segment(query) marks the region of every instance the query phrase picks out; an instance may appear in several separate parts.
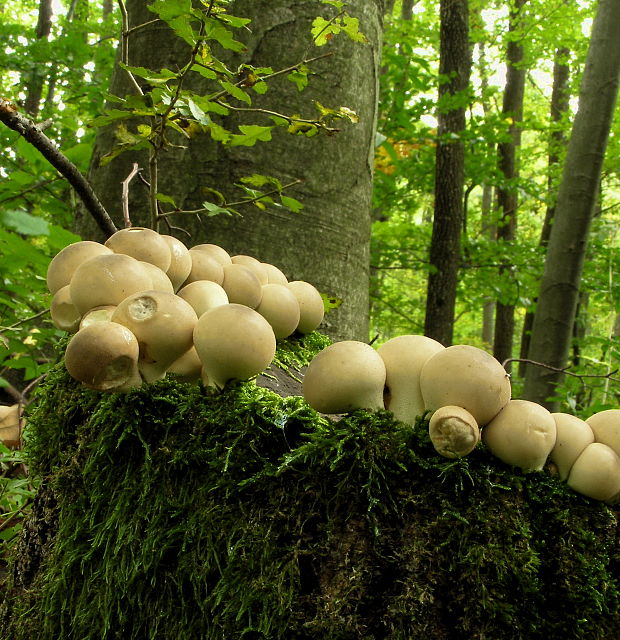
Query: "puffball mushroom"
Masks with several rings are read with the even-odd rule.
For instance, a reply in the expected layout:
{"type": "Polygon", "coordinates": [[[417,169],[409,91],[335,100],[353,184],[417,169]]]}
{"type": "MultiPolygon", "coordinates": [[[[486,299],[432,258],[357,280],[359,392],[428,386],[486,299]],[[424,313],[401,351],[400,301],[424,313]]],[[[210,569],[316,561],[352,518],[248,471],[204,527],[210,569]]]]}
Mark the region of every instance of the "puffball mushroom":
{"type": "Polygon", "coordinates": [[[206,312],[199,318],[194,330],[194,345],[203,365],[203,370],[210,384],[222,388],[230,380],[245,380],[262,372],[271,362],[275,354],[276,338],[270,325],[258,312],[242,304],[232,303],[216,307],[206,312]]]}
{"type": "Polygon", "coordinates": [[[480,429],[475,419],[467,410],[457,406],[445,406],[435,411],[429,421],[429,435],[434,448],[440,455],[450,458],[458,458],[468,455],[480,441],[480,429]]]}
{"type": "Polygon", "coordinates": [[[128,255],[140,261],[149,262],[166,272],[171,265],[171,252],[167,241],[157,232],[151,229],[140,227],[131,227],[118,230],[105,241],[106,246],[116,253],[128,255]]]}
{"type": "Polygon", "coordinates": [[[21,444],[21,407],[19,403],[7,406],[0,404],[0,440],[7,448],[19,448],[21,444]]]}
{"type": "Polygon", "coordinates": [[[288,284],[288,280],[284,273],[277,267],[269,263],[261,263],[263,267],[266,271],[268,276],[268,284],[279,284],[286,285],[288,284]]]}
{"type": "Polygon", "coordinates": [[[192,307],[196,313],[198,318],[204,313],[214,307],[229,303],[228,297],[222,286],[212,281],[203,280],[199,280],[187,284],[178,291],[177,295],[187,301],[192,307]]]}
{"type": "Polygon", "coordinates": [[[218,261],[222,266],[232,263],[231,257],[227,251],[218,245],[210,243],[203,243],[192,247],[192,250],[198,250],[203,251],[207,253],[212,257],[218,261]]]}
{"type": "Polygon", "coordinates": [[[70,333],[75,333],[79,328],[82,316],[71,300],[70,289],[70,285],[66,285],[58,290],[53,296],[50,306],[50,313],[53,325],[57,328],[70,333]]]}
{"type": "Polygon", "coordinates": [[[240,254],[231,257],[232,264],[242,264],[246,266],[255,273],[261,284],[262,285],[268,284],[269,280],[267,271],[261,262],[252,256],[240,254]]]}
{"type": "Polygon", "coordinates": [[[428,359],[420,371],[420,387],[424,405],[427,410],[435,410],[443,406],[454,405],[463,407],[470,412],[481,427],[487,424],[504,407],[511,397],[511,388],[509,376],[500,363],[486,351],[470,345],[452,345],[437,352],[428,359]]]}
{"type": "Polygon", "coordinates": [[[595,441],[608,445],[620,456],[620,409],[612,409],[596,413],[585,420],[593,431],[595,441]]]}
{"type": "Polygon", "coordinates": [[[97,322],[82,328],[72,337],[67,346],[64,359],[66,369],[73,378],[83,383],[86,387],[100,391],[126,392],[143,384],[138,370],[139,344],[135,336],[126,326],[113,322],[97,322]]]}
{"type": "Polygon", "coordinates": [[[224,277],[223,268],[221,264],[213,257],[206,252],[194,249],[188,250],[192,260],[192,266],[189,274],[183,284],[183,286],[195,281],[204,280],[209,280],[221,285],[224,277]]]}
{"type": "Polygon", "coordinates": [[[515,399],[509,401],[493,419],[482,430],[482,441],[492,454],[506,463],[521,468],[524,472],[537,471],[542,469],[556,442],[557,430],[554,418],[547,409],[536,403],[527,400],[515,399]]]}
{"type": "Polygon", "coordinates": [[[620,501],[620,458],[611,447],[599,442],[593,442],[586,447],[574,463],[567,480],[567,484],[576,492],[599,501],[615,504],[620,501]]]}
{"type": "Polygon", "coordinates": [[[48,266],[47,273],[47,285],[50,292],[54,294],[60,289],[69,284],[76,269],[85,261],[99,255],[113,254],[112,250],[102,244],[91,241],[79,241],[64,248],[52,258],[48,266]]]}
{"type": "Polygon", "coordinates": [[[386,377],[386,367],[380,355],[368,344],[357,341],[342,341],[331,344],[316,355],[311,361],[304,376],[303,385],[303,395],[309,405],[317,411],[328,414],[344,413],[357,409],[379,410],[384,408],[383,394],[386,377]]]}
{"type": "Polygon", "coordinates": [[[167,235],[160,235],[168,245],[171,255],[171,262],[166,274],[172,283],[175,292],[180,288],[187,278],[191,270],[192,264],[191,256],[188,249],[185,244],[173,236],[167,235]]]}
{"type": "Polygon", "coordinates": [[[422,415],[425,410],[420,384],[420,371],[429,358],[445,348],[442,344],[431,338],[420,335],[403,335],[391,339],[382,344],[377,350],[386,365],[386,385],[385,408],[392,412],[396,420],[413,425],[417,417],[422,415]]]}
{"type": "Polygon", "coordinates": [[[293,292],[297,299],[300,307],[300,320],[297,329],[298,332],[305,334],[309,333],[317,329],[324,317],[324,307],[323,300],[320,293],[312,284],[300,280],[292,281],[287,284],[288,288],[293,292]]]}
{"type": "Polygon", "coordinates": [[[80,325],[80,329],[96,322],[107,322],[111,321],[112,316],[117,306],[109,305],[104,306],[96,307],[88,311],[82,318],[80,325]]]}
{"type": "Polygon", "coordinates": [[[151,279],[151,285],[150,289],[160,291],[164,291],[170,293],[174,293],[174,289],[172,283],[166,273],[156,266],[151,263],[140,261],[141,264],[151,279]]]}
{"type": "Polygon", "coordinates": [[[277,339],[282,339],[287,337],[293,333],[298,325],[300,316],[300,311],[299,304],[296,297],[285,285],[277,284],[266,284],[262,286],[262,295],[260,304],[256,307],[256,311],[262,315],[271,325],[277,339]]]}
{"type": "Polygon", "coordinates": [[[228,296],[230,303],[242,304],[250,308],[254,309],[259,305],[262,295],[262,288],[259,280],[255,273],[245,265],[237,263],[232,263],[223,267],[224,277],[222,285],[228,296]]]}
{"type": "Polygon", "coordinates": [[[557,435],[555,445],[551,452],[550,457],[551,461],[556,464],[561,481],[566,481],[573,465],[576,460],[586,447],[593,442],[595,438],[592,430],[588,423],[575,416],[565,413],[551,413],[556,423],[557,435]]]}
{"type": "Polygon", "coordinates": [[[151,278],[140,262],[128,255],[111,253],[94,257],[82,263],[76,270],[71,280],[70,287],[71,300],[82,315],[92,308],[107,305],[117,305],[126,297],[140,291],[150,290],[152,286],[151,278]]]}
{"type": "Polygon", "coordinates": [[[168,367],[191,347],[194,327],[197,321],[197,315],[189,303],[175,294],[151,290],[137,293],[126,298],[118,305],[112,316],[112,320],[128,328],[136,337],[140,346],[138,366],[145,381],[150,382],[163,378],[168,367]]]}
{"type": "Polygon", "coordinates": [[[171,364],[167,371],[168,374],[173,374],[182,381],[191,382],[201,379],[202,373],[202,363],[194,346],[192,347],[171,364]]]}

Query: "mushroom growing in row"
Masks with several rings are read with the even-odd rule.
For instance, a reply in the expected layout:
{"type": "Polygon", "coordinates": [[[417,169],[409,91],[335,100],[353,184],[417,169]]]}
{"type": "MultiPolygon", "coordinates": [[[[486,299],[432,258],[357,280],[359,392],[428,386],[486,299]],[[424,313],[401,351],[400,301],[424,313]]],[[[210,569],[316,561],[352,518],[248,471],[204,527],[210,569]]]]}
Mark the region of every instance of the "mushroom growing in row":
{"type": "MultiPolygon", "coordinates": [[[[51,314],[53,323],[59,328],[75,334],[68,346],[65,361],[70,374],[95,390],[124,391],[161,378],[169,371],[186,379],[208,378],[211,384],[223,385],[227,381],[224,373],[197,371],[197,360],[204,369],[205,349],[196,347],[194,330],[200,317],[219,306],[237,310],[230,315],[227,328],[222,322],[215,339],[222,354],[226,348],[239,351],[223,333],[243,331],[235,323],[247,328],[247,312],[235,308],[241,306],[260,318],[253,325],[269,328],[269,342],[284,338],[296,331],[306,333],[315,330],[323,319],[323,300],[313,285],[299,281],[290,283],[278,268],[246,255],[230,256],[224,249],[213,244],[202,244],[189,248],[172,236],[161,235],[150,229],[134,227],[118,231],[102,244],[89,241],[81,241],[68,246],[56,255],[49,265],[47,279],[52,295],[51,314]],[[298,289],[303,289],[303,300],[298,295],[298,289]],[[133,336],[133,340],[126,336],[127,329],[133,336]]],[[[262,363],[260,371],[253,371],[257,365],[246,366],[242,375],[249,377],[263,370],[271,361],[273,352],[266,363],[264,356],[257,358],[262,363]]],[[[236,356],[232,351],[227,357],[232,362],[236,356]]],[[[253,347],[245,345],[248,358],[253,347]]],[[[245,337],[251,343],[252,335],[245,337]]]]}

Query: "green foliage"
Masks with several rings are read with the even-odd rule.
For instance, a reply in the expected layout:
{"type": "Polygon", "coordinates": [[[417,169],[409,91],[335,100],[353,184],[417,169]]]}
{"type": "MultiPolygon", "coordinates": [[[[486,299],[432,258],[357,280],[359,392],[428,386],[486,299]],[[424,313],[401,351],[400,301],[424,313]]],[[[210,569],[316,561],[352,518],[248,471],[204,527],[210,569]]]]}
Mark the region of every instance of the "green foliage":
{"type": "Polygon", "coordinates": [[[58,503],[58,529],[51,556],[32,586],[12,593],[3,605],[3,639],[78,637],[84,640],[248,637],[318,639],[501,638],[505,639],[564,637],[600,640],[617,636],[620,629],[618,530],[617,512],[569,491],[565,485],[541,472],[522,476],[479,449],[465,459],[450,462],[434,453],[424,419],[413,427],[394,422],[388,413],[357,411],[334,423],[318,415],[298,397],[282,398],[252,384],[237,384],[221,392],[166,380],[125,395],[99,394],[82,388],[59,367],[50,374],[28,425],[29,463],[44,476],[58,503]]]}

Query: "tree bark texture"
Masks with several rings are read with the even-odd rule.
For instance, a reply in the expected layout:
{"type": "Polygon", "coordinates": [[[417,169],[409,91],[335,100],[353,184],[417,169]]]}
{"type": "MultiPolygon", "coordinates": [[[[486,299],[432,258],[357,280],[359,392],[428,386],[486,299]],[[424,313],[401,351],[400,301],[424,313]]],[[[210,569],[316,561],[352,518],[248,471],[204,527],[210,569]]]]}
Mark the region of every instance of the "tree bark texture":
{"type": "MultiPolygon", "coordinates": [[[[620,48],[617,41],[617,35],[620,29],[620,4],[615,0],[601,0],[595,18],[579,96],[579,105],[573,126],[557,200],[556,210],[550,236],[531,339],[529,359],[561,369],[566,366],[570,346],[582,272],[606,146],[617,98],[620,69],[620,48]]],[[[525,378],[524,397],[556,410],[559,402],[553,397],[564,376],[557,371],[528,364],[525,378]]]]}
{"type": "MultiPolygon", "coordinates": [[[[335,136],[296,137],[277,127],[273,132],[273,141],[250,147],[224,147],[206,134],[195,135],[184,148],[166,151],[159,165],[159,191],[171,195],[182,210],[193,210],[212,197],[207,189],[216,189],[225,194],[228,202],[243,199],[233,185],[243,177],[257,173],[278,178],[284,184],[302,180],[287,193],[305,204],[300,214],[276,208],[263,211],[252,205],[241,208],[242,217],[174,215],[172,223],[190,234],[173,233],[190,246],[204,242],[216,243],[233,254],[248,254],[280,267],[291,280],[301,279],[313,283],[320,291],[344,300],[341,306],[327,315],[323,329],[335,339],[355,338],[367,341],[368,319],[369,250],[371,214],[372,163],[374,152],[383,4],[381,0],[351,2],[347,10],[358,19],[368,44],[354,43],[342,34],[320,48],[312,47],[310,25],[324,5],[296,0],[236,0],[230,13],[251,18],[250,29],[236,34],[246,44],[246,51],[225,61],[232,70],[242,63],[281,69],[301,62],[305,58],[329,52],[334,54],[313,64],[309,85],[302,93],[284,76],[272,79],[267,94],[253,96],[252,106],[312,118],[318,117],[313,101],[329,107],[347,106],[359,114],[360,124],[345,126],[335,136]]],[[[115,220],[122,221],[120,183],[129,174],[133,161],[147,168],[146,156],[126,152],[103,168],[97,162],[115,143],[111,126],[99,132],[90,176],[92,183],[115,220]]],[[[188,54],[183,43],[173,37],[165,25],[156,22],[133,32],[129,41],[129,64],[158,69],[164,67],[175,69],[186,62],[188,54]]],[[[146,191],[132,185],[129,203],[133,225],[148,226],[146,191]]],[[[144,0],[128,0],[130,28],[153,19],[144,0]]],[[[273,124],[258,114],[242,114],[243,118],[231,114],[221,124],[236,133],[238,124],[273,124]]],[[[126,73],[118,67],[112,79],[112,94],[125,95],[131,90],[126,73]]],[[[98,238],[91,222],[82,216],[77,226],[82,236],[98,238]]],[[[203,78],[193,78],[188,86],[198,92],[205,86],[203,78]]]]}
{"type": "Polygon", "coordinates": [[[438,142],[436,152],[435,205],[430,253],[430,271],[428,280],[425,325],[425,334],[447,346],[452,343],[457,280],[461,247],[461,234],[463,221],[464,147],[461,135],[465,128],[465,98],[455,100],[453,96],[465,91],[468,86],[471,64],[468,22],[468,0],[442,0],[440,4],[440,70],[438,128],[438,142]],[[451,99],[456,103],[450,106],[451,99]],[[442,107],[442,101],[448,105],[442,107]]]}
{"type": "MultiPolygon", "coordinates": [[[[523,47],[521,36],[517,35],[520,28],[522,8],[527,0],[516,0],[511,12],[506,54],[507,62],[506,82],[504,92],[502,113],[505,118],[512,118],[509,129],[510,139],[498,143],[498,167],[504,182],[497,188],[497,201],[500,217],[497,232],[497,240],[501,243],[510,244],[515,240],[517,225],[518,191],[515,184],[519,174],[518,163],[518,152],[521,142],[521,124],[523,117],[523,105],[525,82],[525,70],[522,65],[523,57],[523,47]]],[[[515,322],[513,301],[498,301],[496,305],[494,340],[494,355],[501,362],[511,358],[513,345],[515,322]]],[[[500,277],[506,274],[512,274],[514,267],[508,263],[500,266],[500,277]]]]}

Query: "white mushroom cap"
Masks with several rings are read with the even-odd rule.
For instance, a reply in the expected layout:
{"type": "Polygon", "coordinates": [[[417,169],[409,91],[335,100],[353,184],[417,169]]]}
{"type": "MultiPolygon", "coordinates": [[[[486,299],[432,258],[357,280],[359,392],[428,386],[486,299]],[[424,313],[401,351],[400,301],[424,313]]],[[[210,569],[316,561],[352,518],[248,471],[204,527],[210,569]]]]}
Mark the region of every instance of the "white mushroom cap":
{"type": "Polygon", "coordinates": [[[297,298],[300,308],[300,319],[297,331],[304,334],[310,333],[318,328],[324,317],[324,304],[320,293],[313,285],[304,281],[298,280],[287,283],[287,285],[297,298]]]}
{"type": "Polygon", "coordinates": [[[96,322],[110,322],[113,314],[116,308],[114,305],[104,305],[106,306],[95,307],[84,314],[80,323],[80,329],[96,322]]]}
{"type": "Polygon", "coordinates": [[[596,413],[585,420],[591,428],[594,434],[595,441],[608,445],[620,456],[620,409],[612,409],[596,413]]]}
{"type": "Polygon", "coordinates": [[[386,382],[387,392],[385,398],[386,408],[394,414],[395,419],[414,426],[416,418],[424,413],[425,409],[420,386],[420,373],[424,364],[435,354],[445,348],[442,344],[431,338],[421,335],[403,335],[391,339],[382,344],[377,350],[386,365],[386,382]]]}
{"type": "Polygon", "coordinates": [[[260,304],[256,307],[256,311],[262,315],[269,323],[272,327],[275,335],[277,339],[282,339],[287,337],[293,333],[298,325],[300,316],[300,311],[299,304],[296,297],[285,285],[277,284],[266,284],[262,286],[262,295],[260,304]]]}
{"type": "Polygon", "coordinates": [[[620,458],[611,447],[599,442],[594,442],[587,446],[574,463],[567,480],[567,484],[575,491],[596,500],[616,504],[620,499],[620,458]]]}
{"type": "Polygon", "coordinates": [[[213,308],[202,315],[197,322],[194,332],[194,344],[203,365],[203,370],[211,385],[222,387],[230,380],[245,380],[262,372],[271,362],[275,354],[276,338],[270,325],[258,312],[244,305],[232,303],[213,308]]]}
{"type": "Polygon", "coordinates": [[[70,287],[71,300],[82,315],[94,307],[109,305],[118,305],[124,298],[137,292],[152,289],[152,280],[140,262],[129,255],[111,253],[94,257],[82,263],[76,270],[71,280],[70,287]]]}
{"type": "Polygon", "coordinates": [[[87,260],[98,255],[112,254],[110,249],[99,243],[91,241],[79,241],[64,248],[52,258],[47,270],[47,285],[50,292],[54,294],[61,288],[69,284],[74,273],[78,266],[87,260]]]}
{"type": "Polygon", "coordinates": [[[167,241],[154,230],[140,227],[133,227],[118,230],[105,241],[105,245],[117,254],[123,254],[131,256],[137,260],[151,263],[166,272],[171,265],[171,252],[167,241]]]}
{"type": "Polygon", "coordinates": [[[550,455],[550,460],[556,464],[561,481],[566,481],[574,462],[588,445],[594,442],[594,434],[588,423],[575,416],[565,413],[551,413],[556,423],[557,433],[556,443],[550,455]]]}
{"type": "Polygon", "coordinates": [[[260,261],[252,256],[240,254],[231,257],[232,264],[242,264],[246,266],[255,273],[262,286],[269,282],[268,272],[260,261]]]}
{"type": "Polygon", "coordinates": [[[223,266],[231,263],[231,257],[227,251],[221,247],[217,245],[208,243],[192,246],[192,250],[198,250],[206,252],[214,258],[223,266]]]}
{"type": "Polygon", "coordinates": [[[175,292],[180,288],[187,278],[191,270],[192,266],[191,256],[188,249],[185,244],[173,236],[167,235],[160,236],[167,242],[171,255],[171,263],[166,273],[171,281],[175,292]]]}
{"type": "Polygon", "coordinates": [[[132,331],[138,340],[140,347],[138,367],[145,381],[152,382],[162,378],[170,365],[192,347],[192,338],[197,319],[195,311],[186,301],[174,294],[156,291],[146,291],[131,295],[120,303],[112,316],[112,321],[120,323],[132,331]]]}
{"type": "Polygon", "coordinates": [[[467,411],[461,407],[455,406],[446,406],[435,411],[429,421],[429,435],[434,448],[440,455],[450,458],[458,458],[470,454],[480,441],[480,429],[473,416],[467,411]]]}
{"type": "Polygon", "coordinates": [[[53,325],[57,328],[70,333],[76,332],[79,328],[82,316],[71,300],[70,289],[70,285],[66,285],[58,290],[53,296],[50,307],[50,313],[53,325]]]}
{"type": "Polygon", "coordinates": [[[268,283],[273,284],[279,284],[286,285],[288,284],[288,280],[284,273],[277,267],[269,263],[264,263],[263,261],[262,265],[266,271],[268,276],[268,283]]]}
{"type": "Polygon", "coordinates": [[[506,463],[521,468],[524,472],[537,471],[542,469],[556,442],[557,430],[554,418],[547,409],[536,403],[526,400],[516,399],[508,402],[500,412],[482,430],[482,441],[492,454],[506,463]]]}
{"type": "Polygon", "coordinates": [[[0,440],[7,448],[18,448],[21,444],[22,421],[21,412],[21,405],[18,403],[8,406],[0,405],[0,440]]]}
{"type": "Polygon", "coordinates": [[[174,288],[170,279],[167,274],[158,267],[151,263],[143,261],[140,262],[151,279],[152,285],[151,290],[162,291],[170,293],[174,293],[174,288]]]}
{"type": "Polygon", "coordinates": [[[259,280],[255,273],[245,265],[232,263],[223,267],[224,275],[222,286],[225,290],[231,303],[241,304],[254,309],[259,305],[262,295],[262,288],[259,280]]]}
{"type": "Polygon", "coordinates": [[[190,382],[201,379],[202,373],[202,363],[194,346],[192,347],[182,355],[169,366],[167,373],[174,375],[183,381],[190,382]]]}
{"type": "Polygon", "coordinates": [[[228,296],[222,286],[212,281],[203,280],[199,280],[187,284],[178,291],[177,295],[187,301],[192,307],[196,313],[198,318],[204,313],[214,307],[229,303],[228,296]]]}
{"type": "Polygon", "coordinates": [[[183,284],[185,286],[192,282],[203,280],[209,280],[221,285],[223,280],[223,267],[217,260],[206,252],[194,249],[188,250],[192,260],[192,266],[189,274],[183,284]]]}
{"type": "Polygon", "coordinates": [[[384,361],[370,345],[356,341],[342,341],[331,344],[316,355],[309,364],[303,380],[303,394],[308,404],[317,411],[328,414],[344,413],[361,408],[372,410],[384,409],[383,396],[386,374],[384,361]]]}
{"type": "Polygon", "coordinates": [[[424,365],[420,373],[420,386],[425,408],[429,410],[435,410],[443,406],[452,405],[460,406],[468,410],[474,417],[480,426],[485,426],[506,404],[511,398],[511,388],[509,376],[500,363],[491,355],[485,351],[476,347],[467,345],[452,345],[431,356],[424,365]]]}
{"type": "Polygon", "coordinates": [[[71,376],[89,388],[101,391],[126,391],[140,386],[142,382],[137,366],[139,351],[138,341],[132,332],[124,326],[113,322],[98,322],[81,329],[72,337],[67,346],[64,359],[66,368],[71,376]]]}

